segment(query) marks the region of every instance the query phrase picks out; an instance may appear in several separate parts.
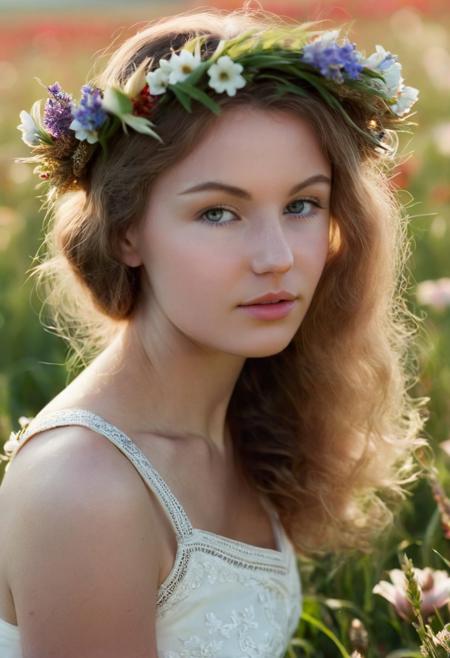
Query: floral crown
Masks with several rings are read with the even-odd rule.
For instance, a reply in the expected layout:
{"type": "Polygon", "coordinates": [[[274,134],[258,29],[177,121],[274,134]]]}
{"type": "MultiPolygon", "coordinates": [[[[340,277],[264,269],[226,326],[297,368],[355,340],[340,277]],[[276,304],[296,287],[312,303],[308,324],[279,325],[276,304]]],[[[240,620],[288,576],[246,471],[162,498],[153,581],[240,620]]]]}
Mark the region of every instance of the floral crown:
{"type": "Polygon", "coordinates": [[[313,94],[343,115],[344,119],[375,148],[387,149],[383,139],[386,128],[397,128],[418,98],[418,90],[404,85],[401,66],[396,56],[377,44],[375,53],[365,58],[347,38],[339,40],[339,30],[313,31],[304,26],[284,28],[271,28],[255,34],[255,27],[234,38],[220,41],[211,56],[201,60],[201,46],[206,44],[208,37],[204,35],[192,37],[179,52],[172,51],[169,59],[160,59],[158,68],[154,68],[150,57],[141,62],[123,86],[110,86],[103,90],[91,84],[83,85],[81,99],[78,104],[56,82],[46,88],[49,94],[42,117],[39,100],[35,102],[30,113],[20,112],[22,140],[32,148],[33,156],[17,161],[37,164],[34,170],[44,182],[48,182],[55,195],[80,187],[87,174],[88,164],[100,145],[104,158],[107,153],[107,141],[120,128],[127,134],[129,128],[162,142],[151,119],[157,110],[171,100],[180,103],[188,112],[192,112],[192,100],[199,102],[216,114],[222,110],[211,93],[233,95],[250,82],[272,80],[278,97],[288,92],[304,97],[313,94]],[[357,114],[363,121],[352,118],[351,105],[358,107],[357,114]]]}

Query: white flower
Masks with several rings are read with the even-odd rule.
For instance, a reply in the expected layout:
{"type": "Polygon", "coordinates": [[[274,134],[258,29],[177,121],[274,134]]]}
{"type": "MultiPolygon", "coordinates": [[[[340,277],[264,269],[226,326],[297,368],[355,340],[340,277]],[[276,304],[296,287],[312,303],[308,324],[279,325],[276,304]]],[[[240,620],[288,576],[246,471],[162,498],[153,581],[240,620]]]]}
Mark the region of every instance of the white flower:
{"type": "Polygon", "coordinates": [[[393,98],[397,96],[403,84],[402,71],[402,66],[397,60],[397,56],[384,49],[381,45],[377,45],[374,53],[362,62],[364,66],[382,74],[384,78],[384,84],[381,80],[375,79],[371,79],[372,86],[381,90],[393,98]]]}
{"type": "Polygon", "coordinates": [[[85,126],[76,119],[74,119],[70,124],[69,128],[75,131],[75,136],[78,140],[82,141],[86,141],[91,144],[98,142],[98,134],[96,130],[87,130],[85,126]]]}
{"type": "Polygon", "coordinates": [[[215,91],[221,93],[226,91],[229,96],[233,96],[236,94],[236,90],[245,86],[246,82],[245,78],[240,74],[243,69],[242,65],[234,62],[228,55],[220,57],[217,62],[210,67],[207,72],[210,77],[209,84],[215,91]]]}
{"type": "Polygon", "coordinates": [[[396,61],[397,57],[388,51],[386,51],[382,45],[376,45],[376,51],[365,60],[365,65],[369,68],[377,70],[382,70],[382,65],[385,66],[391,60],[396,61]]]}
{"type": "Polygon", "coordinates": [[[169,78],[169,83],[172,84],[183,81],[200,65],[201,61],[199,53],[193,54],[184,48],[179,54],[173,53],[169,61],[172,69],[169,78]]]}
{"type": "Polygon", "coordinates": [[[402,87],[403,82],[402,73],[402,68],[400,63],[396,62],[382,72],[384,79],[386,83],[387,92],[390,96],[394,97],[398,94],[402,87]]]}
{"type": "Polygon", "coordinates": [[[172,70],[172,66],[170,62],[160,58],[159,64],[159,68],[154,71],[148,73],[145,79],[149,86],[151,95],[159,95],[165,93],[172,70]]]}
{"type": "Polygon", "coordinates": [[[37,126],[32,116],[24,110],[20,112],[20,118],[22,123],[17,126],[17,129],[22,132],[22,141],[29,146],[37,146],[40,142],[39,131],[37,126]]]}
{"type": "Polygon", "coordinates": [[[403,86],[400,91],[400,93],[396,100],[395,104],[391,106],[393,111],[399,116],[401,116],[409,111],[418,98],[419,92],[416,88],[407,86],[403,86]]]}
{"type": "Polygon", "coordinates": [[[378,72],[383,76],[384,82],[378,79],[372,79],[370,83],[373,87],[384,92],[392,98],[395,102],[391,107],[393,112],[400,116],[408,112],[417,99],[419,94],[418,90],[412,87],[405,86],[402,74],[402,66],[397,60],[397,56],[384,49],[381,45],[377,45],[375,52],[363,62],[366,67],[378,72]]]}

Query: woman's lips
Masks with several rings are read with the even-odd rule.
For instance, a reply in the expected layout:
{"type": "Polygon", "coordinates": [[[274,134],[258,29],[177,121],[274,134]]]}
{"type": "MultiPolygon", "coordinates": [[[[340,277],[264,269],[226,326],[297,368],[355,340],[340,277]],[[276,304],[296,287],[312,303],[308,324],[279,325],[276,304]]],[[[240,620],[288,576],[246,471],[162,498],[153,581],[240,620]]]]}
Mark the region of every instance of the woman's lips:
{"type": "Polygon", "coordinates": [[[274,303],[264,303],[248,305],[244,305],[239,307],[254,317],[259,319],[270,320],[281,319],[288,315],[296,303],[296,299],[291,301],[282,301],[274,303]]]}

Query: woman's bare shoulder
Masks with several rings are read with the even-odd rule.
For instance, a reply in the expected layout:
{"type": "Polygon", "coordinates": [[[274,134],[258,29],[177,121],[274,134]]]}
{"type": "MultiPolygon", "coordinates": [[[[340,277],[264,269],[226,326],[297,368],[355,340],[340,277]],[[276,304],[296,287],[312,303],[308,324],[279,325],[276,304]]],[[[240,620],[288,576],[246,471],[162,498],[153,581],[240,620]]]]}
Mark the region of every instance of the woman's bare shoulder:
{"type": "MultiPolygon", "coordinates": [[[[154,618],[161,557],[158,519],[148,497],[143,494],[145,487],[128,460],[104,437],[87,428],[79,426],[65,426],[42,431],[25,443],[12,461],[0,490],[0,525],[6,544],[2,549],[1,569],[13,594],[17,618],[21,621],[22,631],[30,646],[39,643],[41,647],[68,646],[75,642],[75,627],[88,629],[92,636],[89,641],[111,647],[111,654],[115,656],[112,639],[106,639],[107,630],[103,618],[110,622],[127,618],[126,630],[137,629],[143,614],[154,618]],[[51,624],[58,629],[57,636],[47,645],[42,630],[50,631],[51,624]],[[86,613],[86,600],[90,611],[101,611],[93,621],[86,613]],[[49,621],[48,610],[52,610],[52,617],[49,621]],[[71,597],[64,596],[70,590],[71,597]]],[[[154,641],[150,627],[141,637],[113,638],[114,641],[142,647],[154,641]]],[[[86,650],[80,640],[79,656],[86,650]]]]}
{"type": "Polygon", "coordinates": [[[160,518],[156,503],[134,467],[110,441],[88,428],[80,426],[64,426],[45,430],[34,435],[24,444],[12,460],[4,477],[0,489],[0,502],[1,534],[14,544],[32,518],[35,523],[43,522],[57,512],[69,520],[88,514],[91,519],[98,518],[103,524],[107,517],[111,524],[117,522],[119,533],[121,524],[128,519],[135,519],[137,525],[150,535],[160,536],[160,518]]]}
{"type": "Polygon", "coordinates": [[[10,463],[4,477],[0,491],[5,495],[10,495],[21,500],[27,495],[34,496],[38,490],[42,493],[47,490],[48,495],[63,495],[65,491],[73,497],[76,493],[81,499],[88,494],[89,489],[96,488],[99,496],[103,490],[107,499],[118,497],[134,497],[145,488],[132,465],[107,438],[86,427],[77,425],[69,425],[42,430],[31,436],[20,448],[10,463]]]}

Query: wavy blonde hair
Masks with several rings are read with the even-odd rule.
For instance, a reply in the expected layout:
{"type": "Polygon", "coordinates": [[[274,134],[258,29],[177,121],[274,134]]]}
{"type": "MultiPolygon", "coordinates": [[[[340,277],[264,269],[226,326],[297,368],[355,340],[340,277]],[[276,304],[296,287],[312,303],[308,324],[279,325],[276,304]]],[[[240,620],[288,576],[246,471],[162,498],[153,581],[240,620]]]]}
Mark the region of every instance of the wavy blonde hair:
{"type": "MultiPolygon", "coordinates": [[[[252,486],[269,497],[297,551],[306,554],[370,549],[374,538],[393,521],[393,507],[409,493],[406,484],[416,481],[420,471],[413,452],[428,442],[419,435],[426,418],[419,410],[429,398],[412,399],[407,390],[415,381],[411,349],[417,321],[405,304],[406,266],[410,250],[406,216],[390,186],[388,172],[395,158],[378,154],[333,110],[312,93],[308,99],[293,95],[276,97],[269,80],[241,89],[235,97],[216,97],[223,110],[241,104],[289,112],[307,118],[332,166],[331,220],[329,257],[307,313],[291,343],[281,353],[265,358],[247,358],[234,390],[227,414],[239,461],[252,486]]],[[[45,291],[43,302],[51,306],[55,332],[70,343],[72,363],[87,362],[108,345],[120,325],[131,320],[141,292],[139,269],[125,266],[118,256],[118,239],[131,224],[140,221],[155,178],[190,152],[216,117],[198,103],[191,115],[175,103],[154,120],[165,144],[138,133],[120,134],[108,143],[108,161],[94,160],[85,188],[65,196],[56,206],[46,233],[44,258],[31,271],[45,291]]],[[[221,38],[230,38],[253,26],[263,29],[289,20],[246,7],[230,13],[212,9],[185,12],[149,23],[114,51],[102,73],[93,82],[103,89],[106,84],[123,83],[146,56],[157,62],[197,33],[208,35],[207,48],[214,49],[221,38]]]]}

